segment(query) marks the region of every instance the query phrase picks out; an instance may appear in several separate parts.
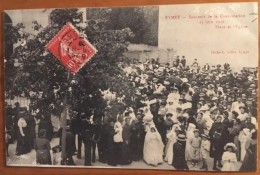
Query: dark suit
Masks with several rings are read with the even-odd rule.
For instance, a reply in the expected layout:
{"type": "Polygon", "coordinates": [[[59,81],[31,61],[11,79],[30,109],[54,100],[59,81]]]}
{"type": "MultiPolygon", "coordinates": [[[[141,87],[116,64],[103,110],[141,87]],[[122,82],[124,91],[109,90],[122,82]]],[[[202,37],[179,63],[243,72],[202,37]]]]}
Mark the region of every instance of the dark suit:
{"type": "Polygon", "coordinates": [[[85,161],[84,165],[87,166],[91,166],[91,148],[92,144],[93,130],[93,125],[91,124],[87,121],[82,121],[82,133],[81,133],[83,140],[85,148],[85,161]]]}

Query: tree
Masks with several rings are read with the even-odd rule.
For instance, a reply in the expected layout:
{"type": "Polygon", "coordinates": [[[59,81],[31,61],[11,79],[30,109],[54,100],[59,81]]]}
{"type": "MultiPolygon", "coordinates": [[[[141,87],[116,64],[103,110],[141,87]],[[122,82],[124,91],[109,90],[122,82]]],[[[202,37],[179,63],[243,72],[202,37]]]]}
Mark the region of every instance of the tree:
{"type": "Polygon", "coordinates": [[[127,38],[131,43],[140,44],[147,44],[157,46],[158,44],[158,25],[159,7],[152,6],[150,7],[129,7],[107,8],[97,8],[89,9],[88,12],[87,16],[91,17],[93,19],[100,19],[100,16],[104,17],[104,14],[108,16],[106,16],[105,26],[110,29],[113,30],[120,30],[126,28],[130,28],[132,31],[135,37],[127,38]],[[109,13],[105,12],[109,11],[109,13]]]}
{"type": "MultiPolygon", "coordinates": [[[[111,30],[106,27],[106,15],[109,11],[105,12],[102,19],[88,20],[85,26],[82,20],[82,13],[75,9],[56,9],[51,12],[50,16],[51,24],[44,28],[36,21],[31,21],[34,25],[33,29],[39,32],[36,36],[20,35],[19,27],[13,26],[8,26],[17,33],[10,35],[10,39],[15,39],[17,35],[22,38],[25,42],[14,49],[14,52],[10,58],[17,60],[15,64],[10,64],[15,73],[13,76],[7,77],[7,81],[12,82],[13,86],[6,86],[6,97],[11,96],[22,96],[29,97],[31,102],[30,107],[30,111],[39,111],[38,114],[44,116],[46,120],[51,121],[50,114],[54,114],[61,117],[62,133],[62,165],[65,161],[66,157],[66,123],[68,112],[68,106],[73,110],[80,112],[88,112],[94,109],[96,113],[101,111],[101,115],[95,115],[98,117],[102,117],[102,112],[106,107],[106,102],[101,93],[104,89],[109,89],[117,94],[118,98],[123,95],[126,97],[125,103],[114,100],[109,110],[112,111],[122,112],[126,106],[131,105],[131,96],[133,91],[128,80],[120,66],[126,58],[122,55],[127,49],[128,44],[127,39],[133,36],[132,31],[128,28],[117,30],[111,30]],[[45,48],[48,43],[59,31],[66,23],[71,23],[84,36],[90,41],[99,52],[75,75],[68,76],[68,71],[57,58],[45,48]]],[[[110,117],[116,117],[116,112],[110,117]]]]}
{"type": "Polygon", "coordinates": [[[19,60],[15,59],[12,59],[11,54],[12,56],[13,49],[13,45],[21,41],[23,37],[24,38],[27,38],[28,36],[29,35],[19,33],[20,30],[24,28],[23,24],[21,23],[19,23],[14,26],[12,25],[12,21],[8,14],[4,13],[4,29],[5,33],[4,38],[4,44],[5,52],[4,50],[5,60],[5,74],[7,77],[11,77],[9,79],[5,79],[5,86],[7,90],[10,89],[12,89],[13,85],[12,81],[8,81],[13,79],[16,74],[16,70],[15,67],[20,65],[15,62],[19,60]]]}
{"type": "Polygon", "coordinates": [[[109,11],[105,12],[102,18],[93,20],[89,19],[84,27],[82,19],[82,14],[76,9],[55,9],[50,13],[51,25],[44,28],[39,25],[37,21],[33,21],[34,29],[38,31],[37,36],[22,36],[22,39],[26,40],[26,44],[16,47],[11,57],[19,62],[19,67],[14,67],[16,74],[11,77],[7,77],[8,80],[13,81],[14,86],[6,88],[7,95],[23,96],[30,97],[31,101],[31,110],[39,110],[43,112],[49,112],[59,116],[63,110],[63,100],[67,93],[68,103],[72,109],[77,110],[89,108],[104,109],[106,104],[101,95],[101,91],[109,88],[119,96],[123,94],[126,96],[126,105],[130,105],[131,101],[130,98],[133,91],[129,85],[130,83],[120,67],[126,58],[122,55],[127,49],[128,44],[127,39],[133,36],[132,32],[129,28],[125,28],[118,30],[111,30],[107,27],[106,18],[109,11]],[[69,81],[67,78],[67,70],[45,47],[49,41],[53,38],[64,25],[69,22],[75,26],[82,35],[87,36],[87,38],[99,52],[75,75],[71,75],[69,81]]]}

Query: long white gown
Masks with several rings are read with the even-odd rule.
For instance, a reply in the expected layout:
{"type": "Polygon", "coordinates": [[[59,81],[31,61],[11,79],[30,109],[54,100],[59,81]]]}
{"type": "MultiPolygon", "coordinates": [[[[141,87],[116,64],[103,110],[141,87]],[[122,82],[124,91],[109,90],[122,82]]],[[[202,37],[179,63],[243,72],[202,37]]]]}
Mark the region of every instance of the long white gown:
{"type": "Polygon", "coordinates": [[[170,166],[172,164],[173,158],[173,145],[177,140],[177,135],[175,131],[176,130],[172,130],[166,135],[168,139],[168,141],[166,147],[165,154],[166,152],[165,157],[164,161],[165,160],[170,166]]]}
{"type": "Polygon", "coordinates": [[[248,128],[244,128],[241,132],[240,130],[240,133],[238,137],[238,139],[240,142],[241,155],[240,160],[243,161],[246,153],[246,149],[245,146],[247,141],[251,138],[251,134],[249,129],[248,128]]]}
{"type": "Polygon", "coordinates": [[[196,128],[196,126],[194,124],[190,123],[188,127],[188,129],[186,134],[187,140],[186,140],[185,155],[185,160],[188,161],[192,160],[191,155],[191,150],[190,139],[194,137],[194,132],[193,132],[196,128]]]}
{"type": "Polygon", "coordinates": [[[163,153],[164,145],[162,141],[161,137],[157,130],[155,126],[150,126],[150,129],[148,129],[147,133],[146,133],[144,145],[143,154],[144,161],[148,164],[156,166],[161,163],[163,163],[163,153]],[[151,131],[152,128],[156,129],[154,130],[156,131],[151,131]]]}

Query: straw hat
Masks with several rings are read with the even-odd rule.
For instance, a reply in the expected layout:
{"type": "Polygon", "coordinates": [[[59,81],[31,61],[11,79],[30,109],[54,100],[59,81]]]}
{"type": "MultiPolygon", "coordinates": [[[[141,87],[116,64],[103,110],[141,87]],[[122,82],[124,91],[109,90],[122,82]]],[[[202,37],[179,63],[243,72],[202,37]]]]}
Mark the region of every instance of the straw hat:
{"type": "Polygon", "coordinates": [[[211,138],[209,136],[205,134],[201,134],[201,136],[207,139],[211,138]]]}
{"type": "Polygon", "coordinates": [[[179,134],[177,140],[180,141],[186,141],[186,136],[183,134],[179,134]]]}
{"type": "Polygon", "coordinates": [[[182,107],[176,107],[176,110],[182,110],[182,107]]]}
{"type": "Polygon", "coordinates": [[[239,109],[243,108],[245,111],[246,107],[244,105],[240,105],[242,106],[239,106],[239,109]]]}
{"type": "Polygon", "coordinates": [[[22,110],[24,111],[20,111],[19,114],[20,116],[24,117],[26,113],[26,111],[22,110]]]}
{"type": "Polygon", "coordinates": [[[168,112],[167,114],[166,112],[166,116],[173,116],[173,113],[172,112],[168,112]]]}
{"type": "Polygon", "coordinates": [[[234,143],[228,143],[224,146],[224,150],[227,150],[228,147],[232,147],[234,151],[237,149],[237,148],[234,143]]]}
{"type": "Polygon", "coordinates": [[[210,108],[210,112],[217,110],[217,107],[216,106],[212,106],[214,107],[210,108]]]}
{"type": "Polygon", "coordinates": [[[192,123],[189,123],[188,128],[196,128],[196,125],[192,123]]]}
{"type": "Polygon", "coordinates": [[[219,99],[217,97],[213,97],[212,100],[213,101],[215,101],[219,99]]]}
{"type": "Polygon", "coordinates": [[[209,110],[209,107],[206,105],[202,106],[199,110],[201,111],[205,111],[209,110]]]}
{"type": "Polygon", "coordinates": [[[196,129],[192,132],[196,133],[195,132],[199,133],[199,129],[196,129]]]}

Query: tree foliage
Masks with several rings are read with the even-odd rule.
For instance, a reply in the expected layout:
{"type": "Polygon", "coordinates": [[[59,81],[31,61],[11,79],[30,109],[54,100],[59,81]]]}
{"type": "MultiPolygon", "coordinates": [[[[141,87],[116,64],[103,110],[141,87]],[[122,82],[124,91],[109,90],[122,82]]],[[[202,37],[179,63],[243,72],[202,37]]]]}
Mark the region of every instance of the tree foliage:
{"type": "MultiPolygon", "coordinates": [[[[111,91],[116,92],[118,97],[125,95],[125,102],[119,104],[131,105],[131,95],[133,91],[128,80],[120,66],[127,59],[122,55],[127,49],[128,44],[127,40],[133,36],[132,31],[128,28],[124,28],[116,30],[110,28],[106,23],[109,10],[102,17],[95,19],[89,19],[83,26],[82,13],[76,9],[55,9],[50,13],[51,24],[44,28],[35,21],[33,21],[34,26],[34,30],[38,31],[38,35],[31,37],[20,36],[27,41],[25,45],[20,45],[15,48],[10,60],[16,60],[17,64],[11,68],[15,70],[15,74],[6,78],[12,85],[6,87],[6,93],[7,97],[18,96],[25,96],[30,98],[32,110],[48,111],[58,115],[62,112],[64,103],[64,97],[68,96],[68,104],[74,109],[79,111],[84,110],[89,108],[104,109],[106,105],[106,101],[102,98],[101,91],[110,88],[111,91]],[[48,43],[58,32],[68,22],[75,26],[80,33],[85,36],[94,46],[98,51],[96,55],[75,75],[68,75],[68,71],[57,58],[45,48],[48,43]]],[[[16,26],[12,26],[12,30],[19,30],[16,26]]],[[[11,38],[16,37],[16,35],[10,35],[11,38]]],[[[13,43],[18,42],[14,40],[13,43]]]]}
{"type": "Polygon", "coordinates": [[[157,7],[152,6],[150,7],[140,7],[106,8],[97,8],[89,9],[88,11],[88,15],[86,16],[89,16],[93,19],[97,19],[106,14],[106,27],[112,30],[120,30],[126,28],[130,28],[135,36],[127,40],[133,43],[140,44],[158,45],[158,18],[159,8],[157,7]],[[105,12],[109,11],[109,13],[105,12]]]}

